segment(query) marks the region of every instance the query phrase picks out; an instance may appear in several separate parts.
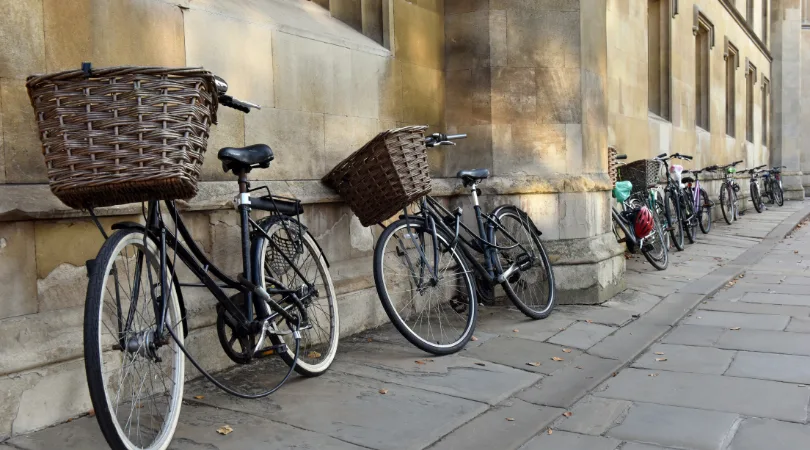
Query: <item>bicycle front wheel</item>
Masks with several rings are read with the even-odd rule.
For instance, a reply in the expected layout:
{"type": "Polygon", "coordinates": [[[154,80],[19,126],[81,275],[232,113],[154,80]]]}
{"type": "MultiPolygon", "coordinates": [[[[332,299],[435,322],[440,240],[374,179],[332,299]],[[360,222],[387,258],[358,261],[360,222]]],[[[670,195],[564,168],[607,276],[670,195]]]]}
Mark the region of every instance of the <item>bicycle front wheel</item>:
{"type": "Polygon", "coordinates": [[[683,222],[681,219],[682,215],[676,195],[670,190],[665,191],[665,197],[664,202],[668,228],[670,229],[671,239],[671,243],[679,250],[684,250],[684,235],[683,222]]]}
{"type": "Polygon", "coordinates": [[[784,205],[784,195],[783,190],[781,186],[778,182],[774,180],[772,186],[772,190],[773,190],[777,205],[781,207],[782,206],[784,205]]]}
{"type": "MultiPolygon", "coordinates": [[[[266,289],[267,277],[274,278],[290,289],[309,285],[313,286],[314,291],[301,296],[308,315],[304,330],[299,331],[301,335],[299,356],[295,368],[296,372],[304,376],[312,377],[324,374],[336,356],[339,338],[339,318],[335,290],[323,255],[318,245],[302,225],[292,218],[281,216],[260,223],[262,227],[271,239],[272,243],[264,236],[257,238],[256,244],[259,250],[257,261],[254,266],[260,273],[258,280],[262,287],[266,289]],[[295,264],[294,269],[287,260],[295,264]]],[[[286,322],[278,318],[273,325],[279,334],[269,334],[270,340],[276,345],[285,343],[288,351],[278,353],[289,367],[295,359],[295,341],[286,322]]],[[[285,307],[291,304],[280,300],[280,306],[285,307]]]]}
{"type": "Polygon", "coordinates": [[[652,235],[648,237],[641,251],[650,264],[658,270],[665,270],[668,266],[668,253],[667,242],[664,238],[665,233],[662,228],[661,222],[658,214],[653,214],[654,228],[652,235]]]}
{"type": "Polygon", "coordinates": [[[421,218],[400,219],[389,225],[381,235],[375,249],[373,268],[375,284],[382,305],[392,323],[407,340],[420,349],[438,355],[455,353],[465,346],[473,334],[477,312],[474,274],[468,270],[465,259],[455,246],[450,248],[451,237],[436,229],[436,241],[421,218]]]}
{"type": "Polygon", "coordinates": [[[682,220],[686,237],[690,244],[694,244],[697,230],[697,218],[694,212],[694,206],[692,194],[688,191],[681,191],[679,196],[681,203],[682,220]]]}
{"type": "Polygon", "coordinates": [[[156,244],[139,230],[128,229],[115,232],[102,247],[89,276],[84,322],[84,344],[85,366],[90,397],[102,432],[111,449],[139,449],[162,450],[169,446],[178,421],[184,386],[184,355],[180,349],[184,337],[181,314],[176,294],[174,282],[167,298],[165,326],[172,329],[178,340],[173,340],[165,330],[162,336],[156,336],[156,306],[165,287],[161,285],[159,252],[156,244]]]}
{"type": "Polygon", "coordinates": [[[512,248],[505,250],[495,250],[497,254],[496,263],[497,273],[502,274],[513,266],[517,269],[502,282],[502,286],[510,299],[521,312],[534,319],[542,319],[550,314],[556,304],[553,272],[546,253],[531,220],[526,213],[515,207],[505,207],[494,217],[501,227],[494,227],[489,240],[495,245],[512,248]]]}
{"type": "Polygon", "coordinates": [[[699,199],[698,220],[701,231],[704,235],[710,232],[712,224],[712,206],[707,192],[702,188],[700,188],[699,199]]]}
{"type": "Polygon", "coordinates": [[[735,219],[734,194],[731,186],[729,183],[725,183],[721,186],[720,195],[720,204],[723,217],[726,223],[730,225],[735,219]]]}
{"type": "Polygon", "coordinates": [[[751,183],[750,188],[751,200],[755,209],[758,213],[762,213],[764,206],[761,196],[759,187],[757,183],[751,183]]]}

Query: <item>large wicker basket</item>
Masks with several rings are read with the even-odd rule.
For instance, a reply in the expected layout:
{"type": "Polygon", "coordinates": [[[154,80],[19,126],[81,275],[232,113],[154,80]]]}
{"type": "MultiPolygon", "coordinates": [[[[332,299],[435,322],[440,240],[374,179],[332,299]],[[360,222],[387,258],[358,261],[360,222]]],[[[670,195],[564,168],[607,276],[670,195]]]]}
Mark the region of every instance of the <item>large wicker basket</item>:
{"type": "Polygon", "coordinates": [[[323,182],[337,191],[349,205],[364,226],[369,226],[389,218],[416,199],[429,193],[431,189],[431,181],[424,140],[424,131],[427,126],[410,126],[382,132],[335,167],[323,178],[323,182]]]}
{"type": "Polygon", "coordinates": [[[114,67],[87,71],[77,70],[29,77],[26,84],[31,102],[36,114],[50,186],[53,193],[68,206],[78,209],[145,201],[151,199],[188,199],[195,196],[211,124],[216,123],[217,99],[213,74],[200,68],[114,67]]]}
{"type": "Polygon", "coordinates": [[[633,188],[632,192],[634,193],[646,190],[648,186],[659,183],[660,177],[660,171],[661,165],[658,161],[650,160],[638,160],[619,167],[618,179],[622,181],[629,181],[633,183],[633,188]]]}

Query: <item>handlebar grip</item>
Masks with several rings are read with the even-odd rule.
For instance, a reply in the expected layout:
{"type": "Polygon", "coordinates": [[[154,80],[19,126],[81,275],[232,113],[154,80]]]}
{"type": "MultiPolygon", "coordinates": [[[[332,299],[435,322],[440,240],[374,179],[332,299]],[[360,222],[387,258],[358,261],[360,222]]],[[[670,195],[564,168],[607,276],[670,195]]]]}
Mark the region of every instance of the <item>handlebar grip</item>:
{"type": "Polygon", "coordinates": [[[448,135],[446,136],[446,140],[450,140],[461,139],[467,138],[467,134],[458,134],[454,135],[448,135]]]}
{"type": "Polygon", "coordinates": [[[250,113],[250,106],[228,95],[219,95],[219,103],[224,106],[232,108],[240,111],[246,113],[250,113]]]}
{"type": "Polygon", "coordinates": [[[679,155],[684,159],[689,161],[693,160],[693,157],[692,156],[684,155],[679,155]]]}
{"type": "Polygon", "coordinates": [[[734,165],[739,164],[745,161],[741,160],[740,160],[735,162],[734,162],[729,165],[734,165]]]}
{"type": "Polygon", "coordinates": [[[668,155],[665,151],[665,153],[663,153],[657,156],[659,158],[663,158],[667,156],[668,155]]]}
{"type": "Polygon", "coordinates": [[[615,159],[618,160],[626,160],[628,156],[625,154],[618,154],[620,155],[616,155],[615,159]]]}

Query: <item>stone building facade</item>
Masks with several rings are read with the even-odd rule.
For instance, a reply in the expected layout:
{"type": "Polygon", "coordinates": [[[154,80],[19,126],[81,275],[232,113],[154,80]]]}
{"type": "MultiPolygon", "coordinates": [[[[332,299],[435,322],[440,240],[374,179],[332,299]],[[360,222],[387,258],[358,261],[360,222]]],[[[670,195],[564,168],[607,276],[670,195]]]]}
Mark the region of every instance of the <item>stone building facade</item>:
{"type": "MultiPolygon", "coordinates": [[[[97,67],[119,65],[204,66],[228,80],[235,96],[261,104],[263,109],[246,115],[222,108],[208,148],[264,142],[272,146],[277,157],[269,169],[255,171],[251,178],[280,194],[298,197],[308,205],[304,220],[324,247],[339,296],[343,335],[386,322],[371,277],[371,255],[377,230],[365,228],[319,179],[333,166],[381,130],[407,124],[429,124],[432,130],[470,134],[459,146],[429,151],[435,193],[451,203],[466,202],[453,175],[461,168],[491,168],[493,177],[482,185],[485,206],[512,201],[527,210],[544,233],[563,302],[599,303],[623,289],[624,256],[610,229],[610,188],[605,151],[610,144],[635,159],[675,151],[697,155],[695,166],[746,158],[748,164],[785,162],[793,172],[793,192],[801,191],[801,156],[799,75],[802,33],[799,0],[704,0],[0,0],[0,237],[0,403],[0,438],[47,426],[89,410],[82,359],[82,316],[86,283],[84,262],[94,257],[103,240],[84,214],[64,207],[49,191],[33,115],[23,84],[27,75],[77,68],[85,60],[97,67]],[[726,66],[733,66],[734,129],[727,128],[726,66]],[[698,81],[698,54],[701,59],[703,81],[698,81]]],[[[235,186],[211,152],[205,162],[199,197],[182,205],[185,219],[203,248],[230,274],[239,270],[238,226],[232,203],[235,186]]],[[[185,295],[193,330],[187,341],[192,349],[217,348],[212,297],[189,289],[185,295]]],[[[99,209],[105,227],[122,220],[139,220],[140,205],[99,209]]],[[[218,351],[200,353],[207,368],[223,368],[229,363],[218,351]]]]}

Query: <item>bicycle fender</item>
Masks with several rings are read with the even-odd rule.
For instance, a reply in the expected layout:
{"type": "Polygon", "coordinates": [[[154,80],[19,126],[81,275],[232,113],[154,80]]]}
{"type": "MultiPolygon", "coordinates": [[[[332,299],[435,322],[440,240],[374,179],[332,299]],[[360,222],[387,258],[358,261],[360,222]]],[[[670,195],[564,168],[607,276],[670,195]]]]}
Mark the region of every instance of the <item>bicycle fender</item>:
{"type": "Polygon", "coordinates": [[[526,212],[514,205],[501,205],[494,210],[490,215],[497,217],[499,213],[507,209],[515,211],[521,218],[525,220],[530,224],[532,228],[538,235],[542,235],[542,231],[538,229],[535,223],[531,219],[526,212]]]}

